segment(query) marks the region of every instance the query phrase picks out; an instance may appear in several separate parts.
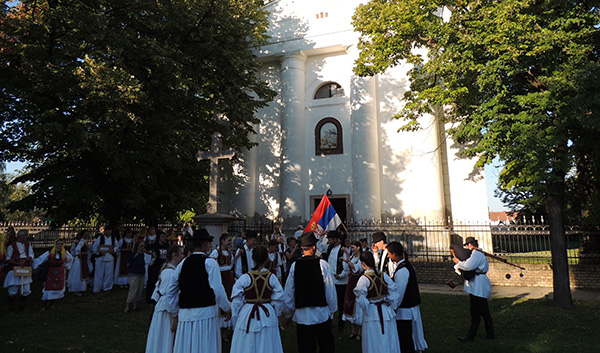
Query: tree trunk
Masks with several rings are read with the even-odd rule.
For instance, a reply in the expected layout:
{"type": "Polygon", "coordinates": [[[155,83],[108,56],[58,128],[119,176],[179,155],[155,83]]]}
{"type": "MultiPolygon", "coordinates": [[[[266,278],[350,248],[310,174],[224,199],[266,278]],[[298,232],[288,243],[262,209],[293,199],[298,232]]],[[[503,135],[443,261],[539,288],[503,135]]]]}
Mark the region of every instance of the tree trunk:
{"type": "Polygon", "coordinates": [[[571,294],[570,285],[568,261],[566,245],[566,235],[564,225],[564,203],[565,185],[564,178],[561,180],[551,181],[548,185],[547,204],[550,227],[553,280],[554,298],[553,302],[555,307],[567,308],[573,306],[573,302],[571,294]]]}

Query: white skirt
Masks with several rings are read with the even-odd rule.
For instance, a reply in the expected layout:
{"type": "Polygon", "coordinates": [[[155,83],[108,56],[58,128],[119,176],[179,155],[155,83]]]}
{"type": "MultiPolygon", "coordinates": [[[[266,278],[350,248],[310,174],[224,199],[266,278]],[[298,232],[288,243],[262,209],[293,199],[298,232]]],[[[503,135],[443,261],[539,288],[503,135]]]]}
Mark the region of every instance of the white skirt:
{"type": "Polygon", "coordinates": [[[362,353],[377,353],[381,352],[392,353],[400,353],[400,348],[394,312],[389,306],[382,306],[382,310],[384,315],[384,333],[382,333],[382,329],[376,307],[373,303],[368,306],[370,317],[364,316],[365,319],[362,326],[362,353]]]}
{"type": "Polygon", "coordinates": [[[251,332],[246,333],[245,324],[243,330],[237,327],[234,331],[233,338],[231,346],[230,353],[283,353],[281,338],[278,326],[272,327],[264,327],[261,331],[255,332],[249,331],[251,332]]]}
{"type": "Polygon", "coordinates": [[[148,334],[146,348],[146,353],[172,353],[173,349],[175,336],[173,332],[171,332],[171,323],[170,314],[165,310],[163,310],[154,312],[148,334]]]}
{"type": "MultiPolygon", "coordinates": [[[[87,284],[90,280],[84,281],[81,280],[81,259],[76,256],[69,272],[68,279],[67,283],[68,283],[69,292],[85,292],[87,289],[87,284]]],[[[91,272],[93,270],[93,266],[89,260],[88,262],[88,267],[91,272]]]]}
{"type": "MultiPolygon", "coordinates": [[[[174,353],[207,352],[212,352],[216,353],[221,352],[221,335],[218,317],[214,316],[193,321],[179,321],[175,338],[174,353]]],[[[181,318],[181,311],[180,313],[180,320],[181,318]]]]}

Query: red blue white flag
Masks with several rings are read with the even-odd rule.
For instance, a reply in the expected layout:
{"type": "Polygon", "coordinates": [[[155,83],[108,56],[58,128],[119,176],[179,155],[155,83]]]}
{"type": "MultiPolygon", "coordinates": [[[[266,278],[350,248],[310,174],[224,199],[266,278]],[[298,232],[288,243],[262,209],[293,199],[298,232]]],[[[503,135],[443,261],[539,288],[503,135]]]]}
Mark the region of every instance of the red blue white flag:
{"type": "Polygon", "coordinates": [[[304,231],[305,233],[312,231],[318,238],[324,233],[329,230],[336,230],[337,228],[342,222],[340,218],[326,195],[324,195],[322,199],[310,220],[307,226],[304,231]]]}

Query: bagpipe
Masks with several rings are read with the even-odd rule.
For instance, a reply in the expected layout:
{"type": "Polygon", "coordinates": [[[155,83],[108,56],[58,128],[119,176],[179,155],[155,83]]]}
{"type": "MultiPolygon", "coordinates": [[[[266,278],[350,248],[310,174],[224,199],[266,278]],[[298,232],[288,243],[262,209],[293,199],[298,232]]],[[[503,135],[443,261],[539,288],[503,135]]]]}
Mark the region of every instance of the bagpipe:
{"type": "MultiPolygon", "coordinates": [[[[472,251],[468,249],[456,244],[452,244],[450,248],[451,255],[461,261],[465,261],[472,255],[472,251]]],[[[478,248],[474,251],[479,251],[487,257],[497,260],[511,266],[521,269],[520,277],[524,277],[523,271],[526,268],[509,262],[505,259],[499,256],[488,253],[478,248]]],[[[478,274],[475,270],[469,271],[460,270],[462,276],[464,280],[471,280],[478,274]]],[[[458,285],[450,280],[445,283],[452,288],[456,287],[458,285]]],[[[508,273],[504,276],[508,279],[511,279],[511,274],[508,273]]]]}

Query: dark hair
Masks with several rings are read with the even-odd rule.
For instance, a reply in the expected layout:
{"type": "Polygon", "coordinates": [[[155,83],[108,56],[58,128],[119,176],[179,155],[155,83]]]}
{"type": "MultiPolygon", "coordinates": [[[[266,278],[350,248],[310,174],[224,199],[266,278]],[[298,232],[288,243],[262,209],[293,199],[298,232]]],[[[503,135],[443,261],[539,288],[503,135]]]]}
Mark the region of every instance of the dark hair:
{"type": "Polygon", "coordinates": [[[183,249],[182,248],[180,245],[176,244],[171,244],[168,249],[166,257],[167,261],[171,261],[174,254],[178,253],[179,249],[183,249]]]}
{"type": "Polygon", "coordinates": [[[224,233],[220,236],[219,241],[219,245],[221,245],[223,241],[227,239],[229,237],[233,237],[228,233],[224,233]]]}
{"type": "Polygon", "coordinates": [[[252,260],[254,261],[255,265],[253,269],[251,270],[255,270],[266,262],[268,258],[268,253],[267,249],[263,246],[258,246],[253,249],[252,254],[252,260]]]}
{"type": "Polygon", "coordinates": [[[271,239],[268,243],[268,245],[269,247],[274,246],[278,246],[279,244],[279,242],[275,239],[271,239]]]}
{"type": "Polygon", "coordinates": [[[361,247],[360,241],[353,241],[352,240],[351,245],[357,246],[359,250],[359,254],[362,254],[363,250],[362,249],[362,245],[361,247]]]}
{"type": "Polygon", "coordinates": [[[293,236],[287,239],[287,245],[289,246],[291,242],[292,241],[296,241],[297,244],[298,240],[294,237],[293,236]]]}
{"type": "Polygon", "coordinates": [[[360,258],[361,262],[365,263],[369,268],[373,269],[376,273],[378,272],[376,266],[375,267],[375,262],[373,254],[369,251],[366,251],[361,253],[360,258]]]}
{"type": "Polygon", "coordinates": [[[389,243],[388,243],[386,248],[388,252],[389,253],[393,253],[400,256],[404,257],[404,249],[401,243],[397,241],[393,241],[389,243]]]}

